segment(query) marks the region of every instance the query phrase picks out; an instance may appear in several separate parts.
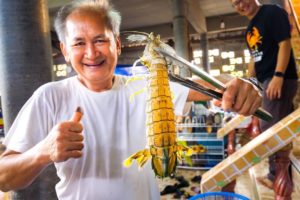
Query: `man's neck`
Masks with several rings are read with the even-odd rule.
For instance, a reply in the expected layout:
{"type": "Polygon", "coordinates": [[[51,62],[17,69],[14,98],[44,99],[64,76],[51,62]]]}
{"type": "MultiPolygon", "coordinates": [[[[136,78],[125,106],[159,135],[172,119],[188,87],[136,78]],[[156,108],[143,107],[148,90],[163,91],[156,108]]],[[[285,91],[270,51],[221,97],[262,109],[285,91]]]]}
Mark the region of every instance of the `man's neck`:
{"type": "Polygon", "coordinates": [[[81,76],[77,76],[78,80],[87,88],[92,91],[97,92],[101,92],[109,90],[112,88],[115,80],[115,76],[113,76],[111,80],[107,81],[103,81],[100,83],[96,81],[97,82],[84,81],[84,80],[79,77],[81,76]]]}
{"type": "Polygon", "coordinates": [[[254,13],[249,16],[248,15],[248,19],[250,19],[250,20],[254,18],[259,11],[262,6],[262,4],[258,3],[255,5],[255,8],[253,12],[254,13]]]}

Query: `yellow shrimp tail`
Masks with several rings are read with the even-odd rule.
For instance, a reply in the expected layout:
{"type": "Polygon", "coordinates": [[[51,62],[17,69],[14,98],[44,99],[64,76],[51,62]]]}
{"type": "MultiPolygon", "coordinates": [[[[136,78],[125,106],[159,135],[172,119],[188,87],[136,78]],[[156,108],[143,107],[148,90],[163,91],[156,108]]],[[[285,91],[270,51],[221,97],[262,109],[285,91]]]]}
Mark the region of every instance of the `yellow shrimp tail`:
{"type": "Polygon", "coordinates": [[[191,156],[193,153],[192,149],[186,146],[180,145],[178,145],[177,150],[177,159],[179,163],[182,163],[183,159],[191,166],[192,166],[192,163],[191,156]]]}
{"type": "Polygon", "coordinates": [[[193,166],[193,162],[191,158],[191,156],[184,156],[184,159],[187,164],[191,167],[193,166]]]}
{"type": "Polygon", "coordinates": [[[191,156],[193,153],[193,149],[185,145],[178,144],[177,151],[179,156],[180,154],[181,158],[183,156],[191,156]]]}
{"type": "MultiPolygon", "coordinates": [[[[175,172],[177,163],[177,159],[176,154],[175,152],[172,153],[165,157],[154,156],[152,159],[152,168],[154,171],[156,176],[160,178],[163,178],[171,175],[175,172]]],[[[168,152],[169,149],[167,147],[164,151],[164,152],[168,152]]]]}
{"type": "Polygon", "coordinates": [[[180,141],[182,142],[178,142],[177,151],[177,158],[180,163],[182,163],[182,159],[184,159],[191,167],[192,165],[192,161],[191,157],[193,154],[202,153],[206,151],[205,147],[202,145],[198,145],[190,146],[188,147],[185,141],[180,141]]]}
{"type": "Polygon", "coordinates": [[[178,162],[181,164],[182,164],[182,160],[184,156],[183,155],[182,151],[177,151],[176,153],[178,162]]]}
{"type": "Polygon", "coordinates": [[[206,152],[206,148],[202,145],[199,144],[199,145],[190,146],[191,150],[192,148],[193,154],[197,154],[206,152]]]}
{"type": "Polygon", "coordinates": [[[194,153],[192,149],[190,148],[188,148],[185,155],[188,156],[192,156],[194,153]]]}
{"type": "Polygon", "coordinates": [[[183,158],[188,154],[189,156],[189,154],[192,155],[191,153],[193,152],[190,150],[188,149],[190,149],[187,145],[186,141],[178,141],[177,144],[177,158],[180,163],[181,163],[183,158]]]}
{"type": "Polygon", "coordinates": [[[146,162],[151,156],[150,151],[148,149],[144,149],[144,150],[139,151],[136,153],[132,155],[125,160],[124,159],[123,165],[126,167],[130,167],[132,164],[133,160],[136,160],[139,167],[142,168],[146,162]]]}
{"type": "Polygon", "coordinates": [[[133,164],[132,163],[133,159],[130,157],[128,158],[127,159],[123,161],[123,166],[128,168],[129,167],[133,164]]]}
{"type": "Polygon", "coordinates": [[[206,151],[206,150],[204,146],[199,144],[199,145],[188,146],[179,144],[178,147],[178,151],[179,155],[186,156],[192,156],[194,154],[202,153],[206,151]]]}

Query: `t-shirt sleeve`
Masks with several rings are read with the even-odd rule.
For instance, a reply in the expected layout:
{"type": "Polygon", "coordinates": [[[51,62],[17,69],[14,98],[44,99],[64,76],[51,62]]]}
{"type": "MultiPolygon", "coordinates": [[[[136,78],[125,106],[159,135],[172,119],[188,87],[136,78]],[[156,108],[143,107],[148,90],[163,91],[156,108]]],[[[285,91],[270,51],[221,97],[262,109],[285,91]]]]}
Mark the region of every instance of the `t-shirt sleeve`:
{"type": "Polygon", "coordinates": [[[278,43],[282,41],[291,37],[291,30],[290,23],[289,21],[287,12],[283,9],[275,5],[273,11],[269,13],[271,19],[269,23],[270,29],[271,27],[272,35],[273,39],[278,43]]]}
{"type": "Polygon", "coordinates": [[[175,115],[182,115],[184,110],[184,109],[187,99],[189,91],[189,88],[188,88],[177,83],[171,82],[170,81],[170,86],[171,90],[174,95],[173,101],[174,105],[174,109],[175,115]]]}
{"type": "Polygon", "coordinates": [[[5,137],[3,143],[8,149],[19,152],[23,152],[33,147],[45,137],[52,126],[51,122],[52,120],[51,112],[48,112],[49,108],[46,103],[44,97],[40,95],[40,92],[35,92],[31,98],[26,102],[18,114],[11,127],[5,137]]]}

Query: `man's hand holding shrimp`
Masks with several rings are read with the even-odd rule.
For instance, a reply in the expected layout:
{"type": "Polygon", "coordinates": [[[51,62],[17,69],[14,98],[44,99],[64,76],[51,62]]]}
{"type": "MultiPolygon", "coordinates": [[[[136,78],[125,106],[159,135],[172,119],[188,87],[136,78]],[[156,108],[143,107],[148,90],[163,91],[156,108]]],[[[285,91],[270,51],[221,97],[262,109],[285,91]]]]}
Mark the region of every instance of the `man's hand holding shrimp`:
{"type": "MultiPolygon", "coordinates": [[[[214,99],[213,104],[227,111],[231,111],[236,112],[245,116],[254,114],[257,109],[261,106],[262,101],[262,97],[259,90],[251,83],[242,79],[229,77],[230,80],[221,80],[224,81],[228,81],[226,85],[226,91],[218,91],[223,93],[222,100],[218,100],[214,99]]],[[[188,98],[188,102],[189,101],[210,100],[212,99],[205,95],[194,90],[190,90],[188,98]]],[[[209,88],[214,89],[214,87],[205,82],[201,80],[193,80],[196,82],[209,88]]],[[[222,77],[219,78],[222,79],[222,77]]]]}
{"type": "Polygon", "coordinates": [[[241,79],[236,78],[226,84],[226,89],[223,93],[223,97],[221,102],[221,106],[224,110],[228,110],[236,112],[243,115],[252,115],[261,105],[262,101],[262,97],[259,91],[254,85],[249,82],[241,80],[241,79]]]}

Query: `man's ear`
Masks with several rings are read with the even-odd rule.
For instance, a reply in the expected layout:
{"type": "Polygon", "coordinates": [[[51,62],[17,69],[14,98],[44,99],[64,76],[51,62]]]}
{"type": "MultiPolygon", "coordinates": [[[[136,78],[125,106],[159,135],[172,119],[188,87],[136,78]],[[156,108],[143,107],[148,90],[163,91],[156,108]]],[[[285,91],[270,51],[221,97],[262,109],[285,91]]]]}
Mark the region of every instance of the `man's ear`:
{"type": "Polygon", "coordinates": [[[70,61],[70,59],[66,48],[65,44],[61,42],[60,44],[60,48],[62,53],[64,57],[66,62],[69,63],[70,61]]]}

